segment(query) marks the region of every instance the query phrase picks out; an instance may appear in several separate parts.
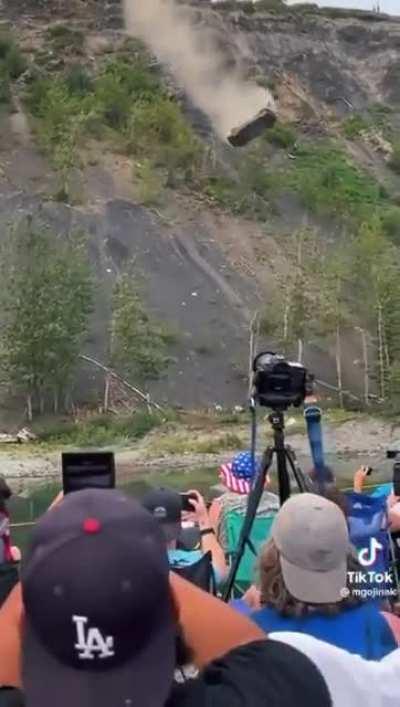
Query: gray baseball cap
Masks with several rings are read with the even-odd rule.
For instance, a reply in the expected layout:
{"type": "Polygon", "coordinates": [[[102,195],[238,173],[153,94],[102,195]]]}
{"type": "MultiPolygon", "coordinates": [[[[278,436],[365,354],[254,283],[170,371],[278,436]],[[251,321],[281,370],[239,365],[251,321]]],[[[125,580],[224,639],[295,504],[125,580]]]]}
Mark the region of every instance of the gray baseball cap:
{"type": "Polygon", "coordinates": [[[350,549],[348,529],[344,515],[337,505],[323,497],[309,493],[302,493],[287,500],[278,513],[272,529],[272,537],[280,554],[280,561],[285,584],[292,596],[301,601],[319,604],[337,602],[341,600],[341,590],[347,585],[347,556],[350,549]]]}

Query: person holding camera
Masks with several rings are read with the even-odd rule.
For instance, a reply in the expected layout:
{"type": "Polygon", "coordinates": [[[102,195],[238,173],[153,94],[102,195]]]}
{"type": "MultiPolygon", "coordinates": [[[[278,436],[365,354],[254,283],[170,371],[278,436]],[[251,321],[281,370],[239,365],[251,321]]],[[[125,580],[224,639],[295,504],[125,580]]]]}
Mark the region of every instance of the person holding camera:
{"type": "MultiPolygon", "coordinates": [[[[148,492],[142,500],[142,504],[156,519],[161,525],[167,544],[170,567],[178,571],[198,565],[204,556],[208,554],[211,564],[212,578],[217,586],[222,583],[226,576],[228,570],[223,549],[218,541],[210,520],[208,510],[203,496],[197,490],[192,490],[182,495],[170,489],[159,488],[148,492]]],[[[191,578],[189,572],[186,578],[191,578]]],[[[200,585],[204,584],[199,580],[200,585]]]]}

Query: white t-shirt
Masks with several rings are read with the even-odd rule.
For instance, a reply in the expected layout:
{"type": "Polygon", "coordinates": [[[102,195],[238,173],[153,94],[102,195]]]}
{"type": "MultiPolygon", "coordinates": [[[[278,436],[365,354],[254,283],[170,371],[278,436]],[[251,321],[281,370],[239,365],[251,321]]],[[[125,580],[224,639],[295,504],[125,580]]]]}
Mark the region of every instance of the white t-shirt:
{"type": "Polygon", "coordinates": [[[400,647],[379,661],[368,661],[358,656],[304,634],[285,632],[277,632],[269,635],[269,639],[286,643],[301,652],[313,662],[320,672],[324,679],[332,700],[332,707],[400,707],[400,647]]]}

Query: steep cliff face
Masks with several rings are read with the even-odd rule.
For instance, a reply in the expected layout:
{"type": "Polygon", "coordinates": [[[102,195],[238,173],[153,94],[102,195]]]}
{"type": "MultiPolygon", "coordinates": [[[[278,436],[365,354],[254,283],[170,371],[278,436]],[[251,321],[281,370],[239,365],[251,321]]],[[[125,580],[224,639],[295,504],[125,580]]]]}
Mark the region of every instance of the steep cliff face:
{"type": "Polygon", "coordinates": [[[346,114],[351,107],[356,110],[364,109],[374,102],[382,101],[397,104],[400,98],[399,52],[400,48],[400,20],[393,19],[372,23],[368,14],[365,20],[348,18],[335,20],[320,15],[289,13],[286,17],[272,16],[257,16],[248,17],[241,15],[228,19],[219,17],[225,24],[227,20],[240,47],[240,37],[245,38],[256,67],[268,73],[287,74],[307,90],[315,103],[310,106],[319,113],[321,106],[332,116],[346,114]]]}
{"type": "MultiPolygon", "coordinates": [[[[6,225],[15,214],[34,213],[62,232],[74,227],[84,228],[90,235],[91,250],[99,278],[96,307],[89,351],[102,358],[106,347],[110,294],[115,277],[127,261],[134,257],[146,279],[145,296],[151,309],[180,332],[169,374],[152,385],[158,397],[188,406],[242,401],[246,387],[248,328],[254,311],[266,301],[274,272],[287,268],[283,236],[306,221],[325,234],[336,227],[329,220],[308,213],[298,199],[282,193],[268,219],[258,221],[240,218],[211,206],[195,196],[170,192],[166,213],[141,206],[132,184],[130,160],[112,153],[91,155],[72,178],[83,196],[80,205],[59,205],[49,197],[56,174],[39,152],[20,103],[16,113],[2,119],[0,193],[0,221],[6,225]]],[[[238,65],[244,74],[268,85],[275,94],[281,119],[295,125],[302,140],[334,135],[353,160],[394,194],[400,193],[400,180],[387,166],[386,137],[379,132],[351,142],[341,130],[342,121],[350,116],[367,114],[374,105],[386,106],[385,121],[395,135],[400,128],[400,20],[368,15],[330,17],[320,13],[249,14],[199,2],[193,4],[196,22],[211,27],[226,57],[226,66],[238,65]]],[[[112,56],[121,45],[121,8],[118,0],[3,0],[1,14],[10,23],[27,55],[32,56],[41,51],[49,23],[62,21],[85,30],[84,60],[92,67],[103,53],[112,56]]],[[[353,362],[360,357],[359,343],[350,332],[343,343],[344,382],[356,389],[362,385],[362,374],[353,362]]],[[[306,362],[319,376],[334,383],[333,366],[329,351],[306,346],[306,362]]],[[[192,119],[209,136],[210,127],[191,103],[181,96],[192,119]]],[[[98,382],[83,370],[81,375],[86,397],[98,382]]],[[[278,165],[288,157],[279,153],[270,157],[278,165]]],[[[166,79],[177,93],[180,89],[166,71],[166,79]]],[[[63,62],[63,57],[54,56],[52,63],[63,62]]],[[[215,146],[224,158],[224,145],[215,146]]]]}

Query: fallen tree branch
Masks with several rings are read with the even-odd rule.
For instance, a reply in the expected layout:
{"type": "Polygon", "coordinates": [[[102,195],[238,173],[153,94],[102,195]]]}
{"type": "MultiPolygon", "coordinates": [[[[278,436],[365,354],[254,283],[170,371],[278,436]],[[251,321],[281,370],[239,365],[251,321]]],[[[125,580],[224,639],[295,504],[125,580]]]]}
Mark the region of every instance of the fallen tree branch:
{"type": "Polygon", "coordinates": [[[150,407],[153,407],[159,411],[163,411],[163,408],[159,404],[155,402],[150,399],[150,395],[145,393],[134,386],[124,379],[116,372],[95,359],[86,355],[80,354],[79,358],[93,365],[102,370],[110,376],[121,382],[125,386],[130,390],[135,393],[138,397],[150,407]]]}

